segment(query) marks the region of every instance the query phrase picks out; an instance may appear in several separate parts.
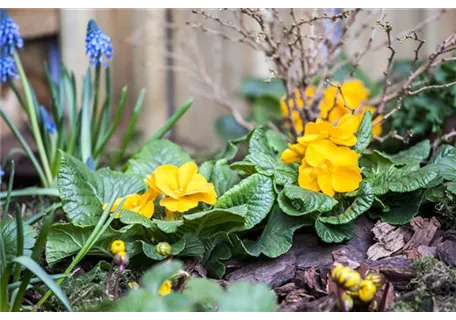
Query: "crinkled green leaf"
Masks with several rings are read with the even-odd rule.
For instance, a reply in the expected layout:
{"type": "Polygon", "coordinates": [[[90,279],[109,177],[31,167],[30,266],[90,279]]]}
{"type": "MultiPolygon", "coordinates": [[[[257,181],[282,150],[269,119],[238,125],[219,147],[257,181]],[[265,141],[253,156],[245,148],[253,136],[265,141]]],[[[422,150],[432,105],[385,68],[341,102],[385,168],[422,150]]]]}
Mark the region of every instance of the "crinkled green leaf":
{"type": "Polygon", "coordinates": [[[456,182],[452,182],[448,184],[447,189],[449,191],[454,194],[456,194],[456,182]]]}
{"type": "Polygon", "coordinates": [[[433,187],[425,190],[424,195],[425,199],[431,202],[439,202],[445,199],[446,195],[445,194],[445,186],[443,185],[438,185],[440,186],[433,187]]]}
{"type": "Polygon", "coordinates": [[[440,162],[440,160],[449,156],[456,156],[456,148],[453,146],[445,144],[446,145],[441,145],[437,150],[431,159],[430,163],[436,163],[440,162]]]}
{"type": "Polygon", "coordinates": [[[278,202],[282,210],[289,215],[294,216],[300,216],[315,212],[326,212],[331,210],[337,203],[335,199],[324,194],[307,190],[295,185],[286,185],[278,197],[278,202]]]}
{"type": "Polygon", "coordinates": [[[286,137],[283,134],[273,130],[267,130],[266,133],[266,137],[268,144],[273,150],[279,154],[281,154],[287,147],[288,146],[286,137]]]}
{"type": "MultiPolygon", "coordinates": [[[[65,258],[77,254],[87,241],[94,227],[80,227],[70,224],[56,224],[51,227],[46,244],[46,260],[48,264],[52,265],[65,258]]],[[[120,239],[126,243],[129,256],[132,257],[141,250],[135,242],[135,241],[151,237],[150,233],[145,229],[138,225],[131,225],[118,230],[108,227],[89,252],[90,255],[105,256],[110,257],[109,247],[112,241],[120,239]]]]}
{"type": "Polygon", "coordinates": [[[394,192],[409,192],[417,190],[425,187],[435,179],[439,177],[439,168],[436,164],[431,164],[412,172],[407,172],[406,174],[401,172],[395,176],[397,178],[388,182],[390,190],[394,192]]]}
{"type": "Polygon", "coordinates": [[[216,208],[226,209],[244,205],[248,208],[245,217],[244,230],[248,230],[262,221],[270,211],[275,199],[275,194],[273,188],[271,179],[266,176],[258,174],[253,174],[240,182],[240,183],[230,189],[221,197],[220,197],[215,205],[216,208]]]}
{"type": "Polygon", "coordinates": [[[147,144],[127,162],[126,173],[135,174],[143,178],[152,173],[157,167],[165,164],[169,164],[179,166],[192,161],[189,155],[183,151],[181,147],[167,140],[162,139],[153,141],[147,144]]]}
{"type": "Polygon", "coordinates": [[[400,152],[396,154],[389,156],[395,164],[418,164],[427,159],[429,156],[431,149],[429,140],[423,140],[412,147],[406,150],[400,152]]]}
{"type": "Polygon", "coordinates": [[[451,155],[440,159],[436,164],[438,167],[440,171],[441,176],[446,180],[456,180],[456,155],[451,155]]]}
{"type": "Polygon", "coordinates": [[[194,303],[202,304],[209,303],[216,305],[223,297],[224,291],[219,284],[215,281],[207,279],[196,278],[189,279],[183,292],[183,293],[188,299],[194,303]]]}
{"type": "Polygon", "coordinates": [[[225,273],[226,267],[221,261],[230,259],[232,255],[229,246],[225,243],[219,243],[212,251],[209,258],[204,265],[209,274],[213,277],[218,279],[222,278],[225,273]]]}
{"type": "Polygon", "coordinates": [[[360,154],[367,148],[371,141],[372,137],[372,115],[370,111],[366,111],[363,116],[362,120],[359,126],[358,131],[356,135],[357,139],[357,142],[354,148],[355,151],[360,154]]]}
{"type": "Polygon", "coordinates": [[[256,241],[248,240],[244,240],[243,245],[247,253],[253,256],[257,257],[262,253],[268,257],[275,258],[287,252],[291,247],[295,231],[305,225],[310,225],[314,224],[312,219],[301,217],[292,217],[282,212],[278,206],[275,206],[269,216],[266,226],[261,235],[256,241]]]}
{"type": "Polygon", "coordinates": [[[359,190],[356,197],[351,205],[346,209],[344,213],[336,216],[331,216],[327,217],[323,216],[320,216],[319,220],[325,223],[338,225],[347,223],[352,221],[365,212],[370,209],[373,203],[375,197],[372,188],[368,182],[362,182],[359,190]]]}
{"type": "Polygon", "coordinates": [[[119,191],[119,197],[138,192],[146,187],[139,177],[122,173],[112,171],[108,169],[102,169],[96,172],[91,171],[84,163],[68,154],[62,152],[60,168],[57,177],[57,183],[64,210],[72,223],[79,226],[90,226],[96,224],[103,210],[102,207],[104,203],[108,202],[113,193],[119,191]]]}
{"type": "MultiPolygon", "coordinates": [[[[17,255],[17,226],[16,221],[5,216],[2,220],[0,224],[1,239],[3,239],[4,246],[6,259],[6,264],[10,263],[17,255]]],[[[23,244],[24,250],[23,255],[29,256],[31,254],[31,250],[35,244],[37,234],[34,228],[27,224],[23,223],[23,237],[24,239],[23,244]]]]}
{"type": "Polygon", "coordinates": [[[277,310],[277,299],[275,293],[264,284],[260,283],[253,284],[247,281],[239,281],[229,285],[224,296],[219,303],[219,312],[272,312],[277,310]]]}
{"type": "MultiPolygon", "coordinates": [[[[252,131],[249,137],[249,149],[248,154],[245,158],[245,160],[240,163],[236,163],[232,164],[232,168],[238,169],[241,164],[245,167],[247,162],[255,165],[255,171],[264,175],[271,176],[275,176],[274,180],[283,185],[296,182],[297,178],[297,171],[291,166],[287,165],[281,161],[280,155],[276,150],[280,147],[274,142],[272,147],[269,143],[266,129],[259,127],[252,131]]],[[[242,171],[246,171],[244,167],[242,171]]]]}
{"type": "Polygon", "coordinates": [[[209,182],[213,183],[218,197],[222,196],[222,195],[241,180],[238,174],[235,170],[231,169],[226,160],[222,160],[214,161],[215,160],[207,161],[201,165],[199,171],[209,182]]]}
{"type": "MultiPolygon", "coordinates": [[[[147,243],[141,240],[143,253],[148,257],[154,260],[160,261],[165,259],[167,257],[158,253],[156,249],[157,245],[147,243]]],[[[172,250],[171,252],[172,256],[176,256],[182,252],[185,247],[186,242],[184,238],[183,238],[176,242],[171,244],[172,250]]]]}
{"type": "Polygon", "coordinates": [[[322,222],[317,219],[315,222],[315,228],[318,235],[324,242],[331,243],[339,243],[345,240],[351,239],[353,235],[353,224],[351,223],[343,224],[339,225],[327,224],[322,222]]]}
{"type": "Polygon", "coordinates": [[[383,221],[393,225],[402,225],[407,223],[419,213],[419,209],[422,202],[423,196],[423,191],[415,191],[407,194],[401,193],[394,194],[390,194],[387,196],[396,198],[390,202],[388,198],[384,199],[389,203],[391,208],[388,212],[374,213],[370,215],[377,218],[380,217],[383,221]]]}

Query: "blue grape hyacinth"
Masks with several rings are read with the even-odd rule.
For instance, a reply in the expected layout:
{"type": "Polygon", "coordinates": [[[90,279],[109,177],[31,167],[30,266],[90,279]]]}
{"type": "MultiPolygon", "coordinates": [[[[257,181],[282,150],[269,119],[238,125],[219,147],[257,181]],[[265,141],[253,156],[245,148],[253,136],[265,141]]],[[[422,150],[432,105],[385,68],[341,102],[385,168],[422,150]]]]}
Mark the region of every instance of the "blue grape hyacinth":
{"type": "Polygon", "coordinates": [[[56,126],[51,116],[43,106],[40,106],[39,110],[39,114],[42,122],[46,130],[49,134],[54,134],[56,131],[56,126]]]}
{"type": "Polygon", "coordinates": [[[86,54],[89,56],[90,62],[93,66],[97,66],[102,61],[105,67],[108,65],[107,60],[103,61],[105,56],[108,60],[112,59],[112,51],[113,53],[112,43],[110,37],[105,34],[96,23],[92,18],[88,23],[86,41],[85,40],[86,47],[86,54]]]}
{"type": "Polygon", "coordinates": [[[20,34],[18,25],[16,23],[8,14],[5,9],[0,9],[0,47],[5,48],[8,54],[10,54],[14,52],[16,48],[23,48],[24,42],[20,34]]]}
{"type": "Polygon", "coordinates": [[[10,79],[17,78],[18,76],[18,72],[16,68],[14,58],[8,54],[7,54],[5,49],[2,48],[2,52],[0,55],[0,82],[3,83],[9,80],[10,79]]]}

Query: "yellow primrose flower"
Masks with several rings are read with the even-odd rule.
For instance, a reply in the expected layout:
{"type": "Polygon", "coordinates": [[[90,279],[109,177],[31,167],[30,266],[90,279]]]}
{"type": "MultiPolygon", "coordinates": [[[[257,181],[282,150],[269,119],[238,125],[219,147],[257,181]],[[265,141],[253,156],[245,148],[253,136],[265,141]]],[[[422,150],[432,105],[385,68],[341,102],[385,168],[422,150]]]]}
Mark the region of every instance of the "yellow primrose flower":
{"type": "MultiPolygon", "coordinates": [[[[142,215],[150,219],[153,215],[154,211],[154,201],[158,194],[154,190],[150,190],[145,193],[141,195],[139,194],[131,194],[121,198],[116,199],[110,211],[113,212],[117,209],[121,202],[125,199],[125,201],[121,209],[132,211],[142,215]]],[[[103,205],[103,211],[108,206],[108,202],[103,205]]],[[[114,217],[119,219],[119,213],[114,217]]]]}
{"type": "Polygon", "coordinates": [[[318,140],[308,145],[305,157],[302,162],[299,171],[298,182],[301,187],[307,189],[314,191],[322,191],[325,195],[334,196],[335,192],[350,192],[357,189],[362,179],[360,170],[357,165],[359,155],[354,151],[346,147],[339,147],[329,140],[318,140]]]}
{"type": "Polygon", "coordinates": [[[352,146],[356,144],[357,140],[355,133],[357,132],[359,125],[359,118],[350,114],[345,114],[338,122],[336,126],[329,122],[319,119],[315,122],[310,122],[306,124],[304,137],[298,138],[298,142],[305,145],[309,144],[311,142],[324,139],[328,139],[336,144],[346,146],[352,146]]]}
{"type": "Polygon", "coordinates": [[[157,167],[152,174],[144,180],[151,190],[157,191],[166,196],[160,200],[160,205],[173,212],[184,212],[196,207],[200,201],[209,204],[215,204],[217,196],[213,183],[208,183],[205,177],[197,172],[198,168],[195,163],[190,162],[178,167],[168,164],[157,167]]]}
{"type": "Polygon", "coordinates": [[[114,241],[113,241],[110,247],[110,250],[113,255],[122,254],[126,252],[126,246],[123,240],[116,240],[114,241]]]}
{"type": "Polygon", "coordinates": [[[306,145],[298,142],[299,143],[293,144],[288,144],[288,149],[284,150],[281,156],[281,159],[283,162],[288,164],[300,161],[304,158],[306,149],[306,145]]]}
{"type": "Polygon", "coordinates": [[[170,294],[172,290],[172,282],[169,280],[165,280],[160,287],[159,290],[158,294],[161,296],[164,296],[170,294]]]}

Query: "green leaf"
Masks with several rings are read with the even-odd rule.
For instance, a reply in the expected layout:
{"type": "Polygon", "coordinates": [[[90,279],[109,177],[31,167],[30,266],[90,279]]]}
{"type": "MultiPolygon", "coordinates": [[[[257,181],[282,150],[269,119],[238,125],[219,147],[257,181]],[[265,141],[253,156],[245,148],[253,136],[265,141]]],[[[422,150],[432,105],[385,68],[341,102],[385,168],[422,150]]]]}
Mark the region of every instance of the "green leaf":
{"type": "Polygon", "coordinates": [[[425,187],[435,179],[439,177],[439,169],[437,165],[433,164],[424,167],[420,169],[406,174],[399,171],[397,175],[395,180],[389,182],[389,189],[394,192],[409,192],[417,190],[425,187]]]}
{"type": "MultiPolygon", "coordinates": [[[[46,245],[46,260],[48,264],[52,265],[65,258],[77,254],[87,241],[93,231],[93,227],[80,227],[70,224],[54,224],[51,228],[46,245]]],[[[90,255],[110,257],[109,247],[112,241],[120,239],[126,243],[129,256],[132,257],[141,250],[135,242],[142,239],[152,237],[140,225],[130,225],[119,230],[115,230],[110,227],[107,228],[89,252],[90,255]]]]}
{"type": "Polygon", "coordinates": [[[203,304],[207,303],[216,304],[223,299],[224,291],[218,283],[212,280],[206,279],[191,278],[189,279],[183,292],[186,297],[195,304],[203,304]]]}
{"type": "MultiPolygon", "coordinates": [[[[1,239],[3,239],[3,243],[5,252],[6,260],[6,264],[10,264],[17,255],[17,228],[16,221],[5,216],[0,223],[1,239]]],[[[35,244],[37,234],[34,228],[27,224],[23,223],[24,255],[28,256],[31,254],[31,250],[35,244]]]]}
{"type": "Polygon", "coordinates": [[[431,202],[439,202],[444,200],[446,196],[445,193],[445,189],[444,185],[438,185],[440,186],[433,187],[425,190],[424,195],[425,199],[431,202]]]}
{"type": "Polygon", "coordinates": [[[292,247],[293,236],[295,231],[305,225],[313,225],[313,220],[300,217],[290,217],[281,211],[278,206],[275,206],[269,216],[266,226],[261,235],[256,241],[248,240],[244,240],[243,244],[247,253],[253,256],[257,257],[262,253],[270,258],[275,258],[287,252],[292,247]]]}
{"type": "Polygon", "coordinates": [[[220,261],[230,259],[232,256],[230,249],[226,243],[219,243],[212,251],[209,258],[204,265],[209,275],[218,279],[222,278],[226,270],[225,265],[220,261]]]}
{"type": "Polygon", "coordinates": [[[272,312],[277,310],[277,306],[276,297],[273,291],[271,290],[264,284],[259,283],[253,284],[247,281],[239,281],[228,286],[227,290],[224,296],[220,301],[219,310],[221,312],[272,312]]]}
{"type": "MultiPolygon", "coordinates": [[[[142,242],[141,240],[143,253],[148,257],[154,260],[160,261],[165,259],[166,257],[158,253],[156,249],[157,245],[150,244],[143,241],[142,242]]],[[[183,238],[178,241],[172,244],[171,243],[172,250],[171,252],[172,256],[176,256],[180,253],[182,252],[185,247],[185,239],[183,238]]]]}
{"type": "Polygon", "coordinates": [[[222,159],[217,161],[211,160],[212,161],[207,161],[201,165],[199,171],[209,182],[213,183],[218,197],[222,196],[223,194],[240,181],[240,177],[236,171],[231,169],[226,160],[222,159]]]}
{"type": "Polygon", "coordinates": [[[123,223],[129,225],[131,225],[138,224],[150,229],[154,229],[158,228],[156,225],[155,220],[153,221],[142,215],[132,211],[128,210],[121,210],[119,213],[119,220],[123,223]]]}
{"type": "Polygon", "coordinates": [[[14,262],[18,263],[22,265],[28,269],[39,278],[40,278],[45,285],[49,288],[62,303],[66,309],[66,310],[71,312],[72,310],[70,303],[68,299],[61,289],[47,273],[33,260],[29,257],[25,256],[14,258],[14,262]]]}
{"type": "Polygon", "coordinates": [[[402,164],[406,165],[415,164],[419,164],[428,158],[431,150],[431,146],[429,140],[423,140],[414,146],[406,150],[400,152],[394,155],[389,156],[395,164],[402,164]]]}
{"type": "Polygon", "coordinates": [[[262,221],[270,211],[275,199],[275,195],[271,179],[265,176],[258,174],[253,174],[245,179],[225,193],[214,206],[218,208],[226,209],[243,205],[246,205],[247,211],[245,218],[244,230],[248,230],[262,221]]]}
{"type": "Polygon", "coordinates": [[[156,140],[147,144],[136,154],[127,163],[126,173],[139,175],[142,179],[151,174],[157,167],[165,164],[169,164],[179,166],[192,161],[189,155],[181,149],[181,147],[167,140],[156,140]]]}
{"type": "Polygon", "coordinates": [[[179,271],[183,269],[183,266],[182,262],[173,260],[168,260],[158,264],[154,266],[143,275],[141,279],[141,284],[149,291],[156,294],[158,297],[158,292],[161,286],[165,280],[169,280],[172,276],[176,275],[179,271]]]}
{"type": "Polygon", "coordinates": [[[336,216],[332,216],[328,217],[320,216],[319,220],[324,223],[332,224],[337,225],[349,223],[365,212],[370,209],[373,203],[375,198],[372,187],[367,182],[362,182],[359,190],[356,197],[351,205],[346,209],[344,213],[336,216]]]}
{"type": "Polygon", "coordinates": [[[108,202],[113,193],[118,190],[120,197],[143,190],[146,187],[139,177],[112,171],[109,169],[102,169],[96,172],[92,172],[87,166],[77,159],[63,152],[61,154],[61,164],[57,178],[57,183],[64,210],[73,224],[80,226],[88,226],[96,224],[102,212],[102,207],[104,203],[108,202]]]}
{"type": "Polygon", "coordinates": [[[357,142],[354,148],[355,151],[360,154],[368,147],[371,141],[372,137],[372,115],[370,111],[368,111],[364,113],[364,114],[357,133],[356,135],[357,139],[357,142]]]}
{"type": "Polygon", "coordinates": [[[279,195],[278,200],[279,205],[282,210],[289,215],[294,216],[301,216],[315,212],[319,212],[321,213],[329,211],[338,203],[335,199],[324,194],[307,190],[295,185],[287,185],[279,195]]]}
{"type": "Polygon", "coordinates": [[[452,182],[448,184],[447,189],[449,191],[454,194],[456,194],[456,182],[452,182]]]}
{"type": "Polygon", "coordinates": [[[371,215],[375,217],[380,217],[383,221],[393,225],[401,225],[409,223],[411,219],[415,217],[419,213],[419,209],[422,202],[423,196],[423,192],[419,191],[417,191],[407,194],[400,193],[394,194],[390,194],[386,197],[385,201],[389,204],[391,209],[387,212],[375,213],[371,215]],[[394,197],[393,201],[390,199],[394,197]]]}
{"type": "Polygon", "coordinates": [[[435,165],[439,167],[438,168],[442,177],[446,180],[456,180],[456,155],[451,155],[453,156],[447,156],[443,158],[441,158],[435,165]]]}
{"type": "Polygon", "coordinates": [[[456,148],[450,145],[444,144],[446,145],[441,145],[437,150],[431,159],[430,163],[439,163],[441,159],[444,159],[445,157],[452,156],[456,156],[456,148]]]}
{"type": "Polygon", "coordinates": [[[286,149],[287,149],[288,145],[286,137],[283,134],[273,130],[267,130],[266,133],[266,137],[268,144],[273,150],[279,154],[280,154],[286,149]]]}
{"type": "Polygon", "coordinates": [[[324,223],[317,219],[315,223],[315,228],[318,235],[324,242],[331,243],[339,243],[345,240],[351,239],[353,235],[353,224],[351,223],[338,225],[328,224],[324,223]]]}
{"type": "Polygon", "coordinates": [[[266,79],[261,79],[248,77],[243,80],[241,85],[242,93],[245,97],[250,99],[254,99],[265,96],[274,97],[278,102],[282,96],[286,94],[285,89],[281,80],[277,79],[270,81],[266,81],[266,79]]]}
{"type": "MultiPolygon", "coordinates": [[[[249,139],[249,152],[242,164],[250,163],[255,165],[255,171],[264,175],[270,176],[274,176],[274,181],[282,185],[285,185],[289,183],[295,183],[297,180],[297,171],[293,166],[289,166],[282,162],[279,153],[275,150],[281,148],[275,139],[269,138],[272,142],[272,147],[268,139],[268,135],[266,129],[259,127],[251,132],[249,139]]],[[[236,162],[231,167],[238,169],[236,162]]]]}
{"type": "Polygon", "coordinates": [[[215,126],[215,131],[218,137],[223,140],[227,141],[239,138],[243,136],[249,132],[237,122],[233,115],[229,114],[225,114],[227,115],[223,115],[216,119],[214,126],[215,126]]]}

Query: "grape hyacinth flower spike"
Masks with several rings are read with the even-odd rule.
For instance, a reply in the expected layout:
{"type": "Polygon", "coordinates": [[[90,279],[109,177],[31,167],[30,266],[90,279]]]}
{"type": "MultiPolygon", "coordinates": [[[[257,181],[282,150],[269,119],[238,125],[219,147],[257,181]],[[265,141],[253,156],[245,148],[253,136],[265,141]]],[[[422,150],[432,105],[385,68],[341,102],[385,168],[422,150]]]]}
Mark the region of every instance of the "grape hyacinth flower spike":
{"type": "Polygon", "coordinates": [[[14,52],[16,48],[23,48],[24,42],[20,34],[18,25],[16,23],[8,14],[5,9],[0,9],[0,47],[5,48],[7,53],[10,54],[14,52]]]}
{"type": "Polygon", "coordinates": [[[7,53],[6,48],[7,47],[3,47],[0,54],[0,83],[2,83],[6,82],[10,79],[13,79],[18,77],[18,72],[16,68],[14,58],[7,53]]]}
{"type": "Polygon", "coordinates": [[[110,37],[106,35],[96,23],[92,18],[88,23],[86,41],[85,40],[86,47],[86,53],[89,57],[92,66],[97,66],[102,61],[105,68],[108,64],[104,57],[109,60],[112,59],[112,51],[113,53],[112,43],[110,37]]]}

